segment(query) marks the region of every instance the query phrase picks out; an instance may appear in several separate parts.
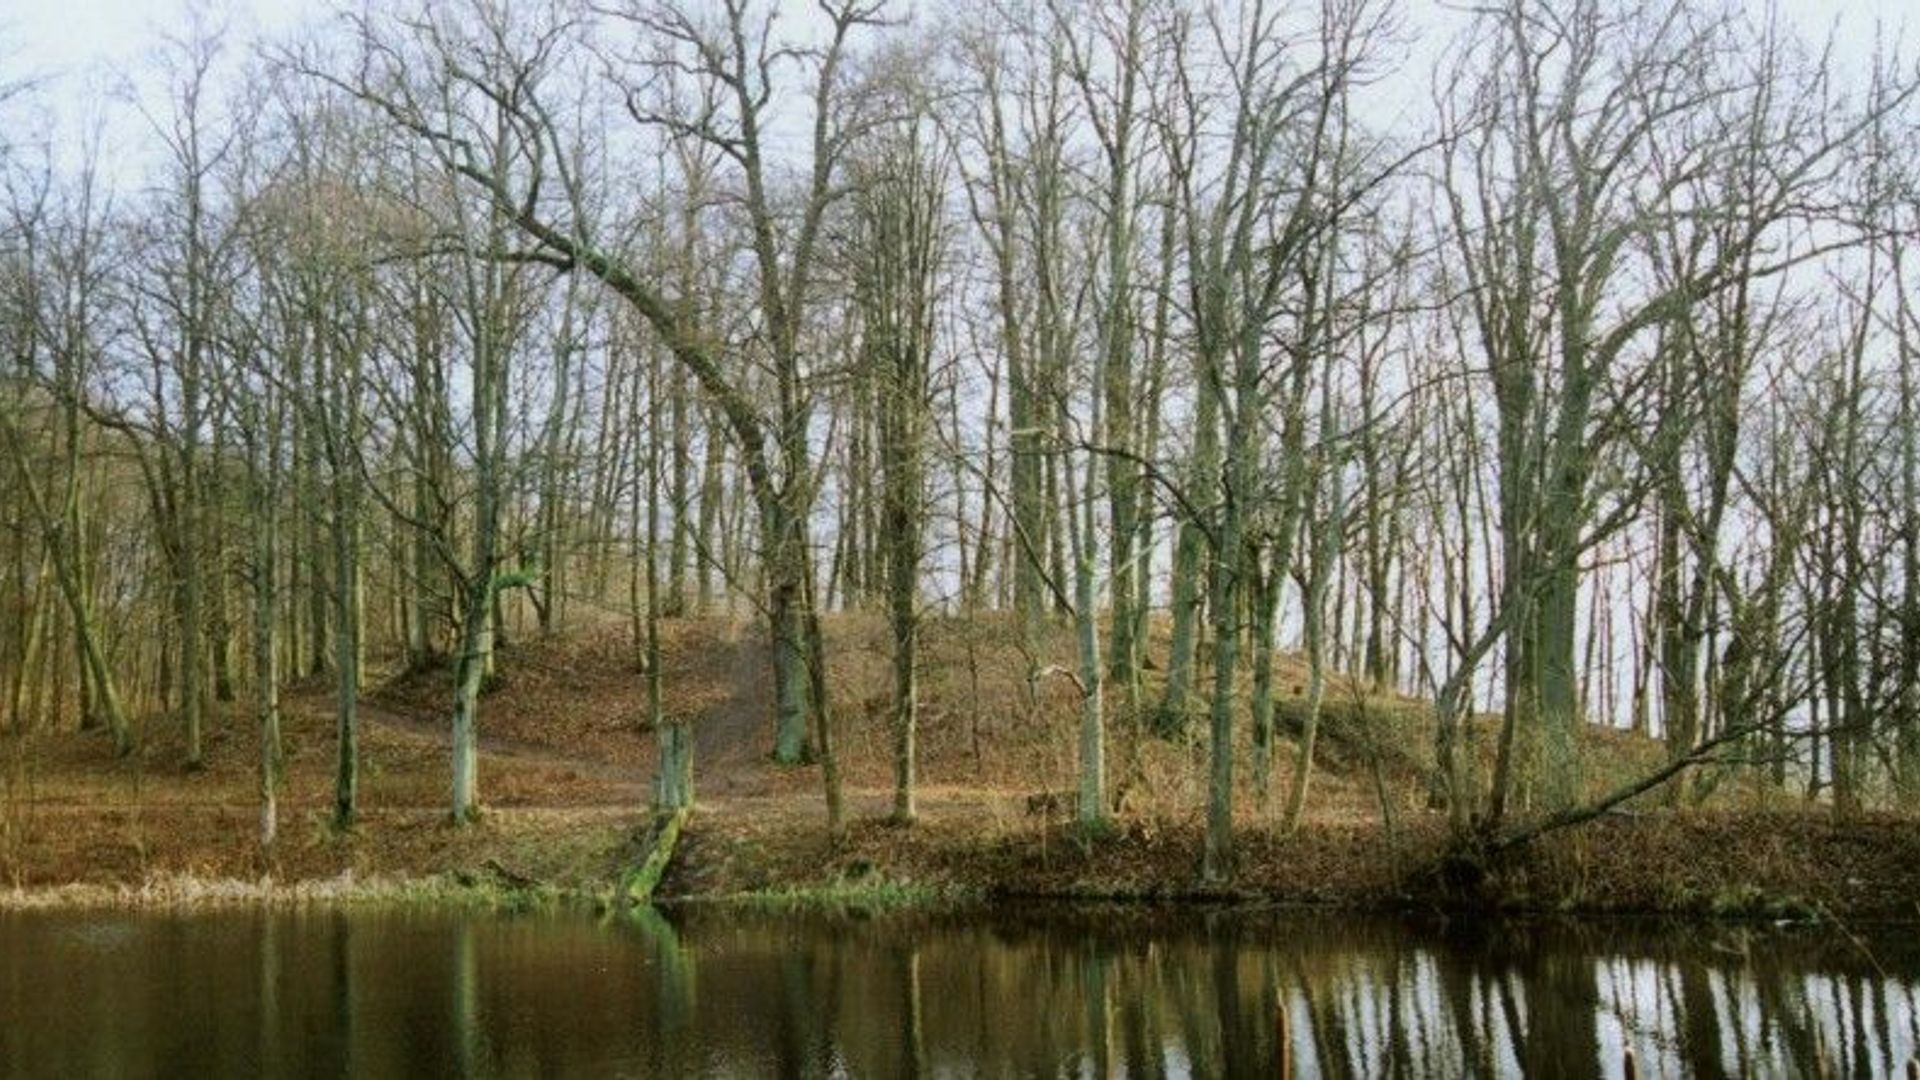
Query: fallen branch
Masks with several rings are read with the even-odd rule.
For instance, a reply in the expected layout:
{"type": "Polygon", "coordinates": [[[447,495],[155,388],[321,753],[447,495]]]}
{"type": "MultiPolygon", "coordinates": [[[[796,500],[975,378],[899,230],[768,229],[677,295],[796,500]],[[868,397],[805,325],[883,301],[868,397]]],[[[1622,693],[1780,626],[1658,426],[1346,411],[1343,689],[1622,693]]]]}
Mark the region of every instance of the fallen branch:
{"type": "Polygon", "coordinates": [[[657,819],[648,852],[638,867],[623,875],[618,892],[623,902],[638,904],[649,903],[670,862],[686,822],[690,815],[690,810],[684,807],[657,819]]]}
{"type": "MultiPolygon", "coordinates": [[[[1764,725],[1753,724],[1727,730],[1703,742],[1685,755],[1672,759],[1651,773],[1622,785],[1591,803],[1548,815],[1485,843],[1483,850],[1488,854],[1501,854],[1520,847],[1550,833],[1582,824],[1608,814],[1622,804],[1659,787],[1694,766],[1730,763],[1728,759],[1720,757],[1716,751],[1725,744],[1764,732],[1764,725]]],[[[1819,732],[1809,731],[1794,733],[1801,737],[1811,737],[1819,732]]]]}

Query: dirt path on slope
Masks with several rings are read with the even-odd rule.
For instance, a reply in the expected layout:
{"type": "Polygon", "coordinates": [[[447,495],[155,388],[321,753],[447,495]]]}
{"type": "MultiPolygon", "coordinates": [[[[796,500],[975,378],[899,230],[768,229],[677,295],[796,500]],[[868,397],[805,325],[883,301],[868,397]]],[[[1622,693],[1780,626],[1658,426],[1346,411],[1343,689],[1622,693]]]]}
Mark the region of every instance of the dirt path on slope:
{"type": "MultiPolygon", "coordinates": [[[[748,621],[734,625],[720,644],[727,654],[724,660],[713,664],[726,691],[718,704],[700,713],[694,723],[696,788],[701,796],[746,797],[771,794],[781,787],[769,756],[771,701],[769,646],[748,621]]],[[[488,733],[484,709],[479,723],[478,744],[482,753],[523,765],[570,771],[578,776],[615,787],[641,803],[647,798],[650,776],[596,754],[488,733]]],[[[449,737],[445,720],[400,710],[363,697],[358,710],[363,723],[416,745],[444,748],[449,737]]]]}
{"type": "Polygon", "coordinates": [[[727,699],[696,722],[694,763],[696,791],[702,794],[747,794],[764,790],[772,769],[765,748],[771,711],[769,646],[754,634],[752,625],[736,624],[730,639],[732,658],[726,677],[729,691],[727,699]]]}

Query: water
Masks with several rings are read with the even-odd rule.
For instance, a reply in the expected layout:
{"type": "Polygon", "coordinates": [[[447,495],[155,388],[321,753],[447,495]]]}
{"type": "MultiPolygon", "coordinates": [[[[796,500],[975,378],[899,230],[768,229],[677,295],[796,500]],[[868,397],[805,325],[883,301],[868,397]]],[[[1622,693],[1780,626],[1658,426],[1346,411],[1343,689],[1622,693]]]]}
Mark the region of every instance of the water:
{"type": "Polygon", "coordinates": [[[1917,1051],[1920,946],[1911,930],[1873,934],[1773,927],[1362,918],[1327,914],[1060,908],[982,916],[797,916],[702,907],[634,917],[371,910],[169,913],[0,913],[0,1076],[226,1076],[1281,1076],[1621,1076],[1629,1049],[1642,1076],[1902,1075],[1917,1051]]]}

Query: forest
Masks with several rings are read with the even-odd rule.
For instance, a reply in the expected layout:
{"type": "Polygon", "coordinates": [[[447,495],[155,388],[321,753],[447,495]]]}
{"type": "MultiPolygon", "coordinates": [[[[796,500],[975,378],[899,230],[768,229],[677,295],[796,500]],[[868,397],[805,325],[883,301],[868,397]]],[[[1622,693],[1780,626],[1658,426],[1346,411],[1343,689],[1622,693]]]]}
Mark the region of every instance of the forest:
{"type": "Polygon", "coordinates": [[[1287,838],[1365,822],[1460,873],[1576,830],[1672,820],[1898,833],[1920,805],[1920,276],[1920,68],[1893,28],[1849,39],[1759,6],[1700,0],[1503,0],[1442,11],[1384,0],[997,0],[964,9],[881,0],[418,0],[338,9],[271,34],[205,5],[157,29],[150,52],[76,124],[51,81],[0,51],[0,859],[14,885],[90,876],[84,850],[61,870],[32,862],[43,802],[139,807],[225,788],[212,836],[265,862],[323,832],[381,843],[382,730],[422,754],[417,799],[448,836],[508,827],[492,778],[530,763],[600,776],[561,753],[589,728],[634,783],[607,798],[670,844],[717,818],[788,814],[829,851],[1038,816],[1042,846],[1132,845],[1162,879],[1223,891],[1287,838]],[[766,801],[727,801],[749,776],[766,801]]]}

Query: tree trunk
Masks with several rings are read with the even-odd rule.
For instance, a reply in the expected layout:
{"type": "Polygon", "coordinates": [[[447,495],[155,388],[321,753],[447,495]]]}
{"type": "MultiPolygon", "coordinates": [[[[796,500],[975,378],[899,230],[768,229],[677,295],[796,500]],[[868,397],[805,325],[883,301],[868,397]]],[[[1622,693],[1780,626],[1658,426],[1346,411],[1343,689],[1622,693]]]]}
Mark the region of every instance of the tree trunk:
{"type": "MultiPolygon", "coordinates": [[[[1172,633],[1167,673],[1157,726],[1162,735],[1173,737],[1185,731],[1205,595],[1207,572],[1207,538],[1203,524],[1182,516],[1178,530],[1171,572],[1171,603],[1172,633]]],[[[1186,473],[1188,490],[1202,491],[1214,485],[1219,466],[1219,401],[1202,383],[1196,400],[1191,457],[1186,473]]],[[[1288,572],[1283,565],[1277,572],[1288,572]]]]}
{"type": "Polygon", "coordinates": [[[1086,491],[1075,496],[1071,461],[1063,461],[1061,467],[1067,474],[1069,505],[1082,507],[1069,513],[1083,515],[1068,528],[1074,567],[1074,623],[1080,670],[1081,715],[1078,743],[1078,793],[1075,816],[1082,829],[1097,829],[1107,822],[1105,759],[1103,665],[1099,647],[1094,574],[1095,511],[1092,490],[1097,458],[1088,452],[1086,491]]]}
{"type": "Polygon", "coordinates": [[[1325,692],[1327,661],[1326,594],[1339,556],[1343,529],[1344,495],[1341,464],[1336,460],[1329,465],[1331,489],[1327,512],[1316,525],[1319,535],[1313,538],[1308,558],[1308,577],[1303,604],[1309,669],[1305,717],[1282,827],[1290,833],[1298,828],[1304,816],[1325,692]]]}
{"type": "Polygon", "coordinates": [[[253,517],[252,583],[254,595],[252,656],[255,703],[259,737],[258,779],[260,803],[259,844],[263,857],[272,855],[277,837],[281,758],[278,651],[278,509],[269,484],[277,482],[278,452],[277,436],[269,435],[274,441],[264,464],[255,464],[250,503],[253,517]]]}
{"type": "Polygon", "coordinates": [[[351,490],[354,481],[344,475],[333,478],[334,497],[332,538],[335,586],[333,619],[336,726],[337,740],[333,824],[338,830],[352,827],[357,821],[359,773],[358,748],[358,698],[360,686],[360,614],[358,602],[358,526],[359,502],[351,490]]]}
{"type": "Polygon", "coordinates": [[[1291,558],[1292,546],[1287,536],[1277,536],[1273,539],[1271,561],[1263,567],[1263,553],[1258,546],[1250,546],[1246,554],[1251,612],[1251,658],[1253,680],[1251,705],[1252,765],[1255,786],[1264,800],[1270,793],[1272,748],[1274,733],[1273,663],[1278,605],[1291,558]]]}
{"type": "MultiPolygon", "coordinates": [[[[1214,885],[1226,884],[1234,874],[1233,843],[1233,687],[1242,635],[1236,623],[1240,609],[1241,560],[1226,554],[1240,551],[1244,543],[1240,500],[1250,473],[1247,451],[1238,437],[1230,443],[1225,499],[1219,521],[1219,540],[1212,564],[1209,606],[1212,619],[1213,684],[1209,715],[1209,774],[1206,823],[1201,874],[1203,882],[1214,885]]],[[[1236,426],[1253,419],[1236,417],[1236,426]]]]}
{"type": "MultiPolygon", "coordinates": [[[[645,548],[645,664],[647,715],[659,746],[657,767],[653,787],[653,809],[657,812],[671,812],[692,807],[694,799],[693,740],[690,719],[679,713],[669,722],[662,705],[663,666],[660,636],[662,601],[658,568],[660,528],[659,497],[662,432],[657,365],[652,366],[647,380],[649,391],[645,548]]],[[[677,447],[674,454],[675,483],[680,483],[684,452],[677,447]]],[[[674,406],[678,428],[683,410],[677,402],[674,406]]]]}
{"type": "Polygon", "coordinates": [[[452,783],[452,819],[457,825],[469,822],[478,814],[477,739],[477,705],[487,659],[492,650],[491,601],[491,529],[476,528],[476,568],[465,590],[461,615],[461,637],[454,670],[454,696],[451,731],[452,783]],[[487,539],[479,539],[482,532],[488,534],[487,539]]]}
{"type": "Polygon", "coordinates": [[[794,765],[812,759],[808,728],[808,652],[805,630],[808,613],[804,604],[806,551],[804,536],[790,506],[787,491],[769,496],[761,506],[763,549],[768,553],[763,571],[767,574],[768,616],[775,696],[775,736],[773,759],[779,764],[794,765]]]}
{"type": "Polygon", "coordinates": [[[79,438],[76,402],[68,402],[66,418],[66,481],[59,517],[54,516],[26,455],[21,434],[11,418],[6,418],[5,434],[34,520],[38,522],[55,570],[55,578],[72,621],[80,665],[94,688],[95,706],[106,722],[117,755],[126,756],[134,747],[130,726],[103,649],[84,581],[84,569],[78,552],[80,517],[78,503],[79,438]]]}

